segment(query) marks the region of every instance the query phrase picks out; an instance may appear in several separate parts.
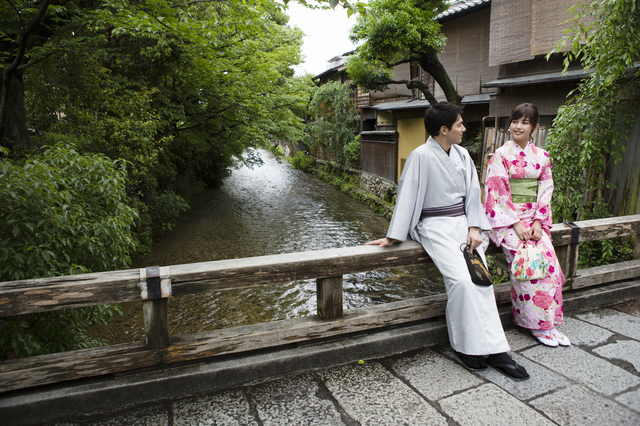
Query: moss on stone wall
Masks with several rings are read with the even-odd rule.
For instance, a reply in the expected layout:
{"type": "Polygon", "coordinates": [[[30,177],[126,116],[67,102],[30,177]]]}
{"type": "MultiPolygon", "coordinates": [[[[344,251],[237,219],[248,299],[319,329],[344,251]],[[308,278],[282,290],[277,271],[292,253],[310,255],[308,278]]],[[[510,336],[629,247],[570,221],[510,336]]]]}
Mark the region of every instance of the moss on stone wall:
{"type": "Polygon", "coordinates": [[[310,171],[311,173],[340,190],[357,199],[377,212],[390,219],[395,205],[380,198],[371,193],[363,191],[359,186],[359,174],[346,171],[342,171],[335,168],[330,164],[323,164],[317,163],[310,171]]]}

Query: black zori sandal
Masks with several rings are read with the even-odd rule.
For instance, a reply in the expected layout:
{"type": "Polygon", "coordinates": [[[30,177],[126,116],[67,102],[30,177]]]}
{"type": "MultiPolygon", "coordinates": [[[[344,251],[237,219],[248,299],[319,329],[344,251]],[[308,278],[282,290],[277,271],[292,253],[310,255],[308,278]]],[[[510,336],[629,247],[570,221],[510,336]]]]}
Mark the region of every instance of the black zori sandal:
{"type": "Polygon", "coordinates": [[[486,364],[492,367],[512,379],[518,381],[522,381],[527,379],[530,377],[525,368],[516,363],[507,353],[491,354],[486,359],[486,364]]]}
{"type": "Polygon", "coordinates": [[[474,370],[479,370],[486,369],[487,365],[484,360],[483,357],[479,356],[468,355],[455,351],[456,354],[464,364],[467,368],[474,370]]]}

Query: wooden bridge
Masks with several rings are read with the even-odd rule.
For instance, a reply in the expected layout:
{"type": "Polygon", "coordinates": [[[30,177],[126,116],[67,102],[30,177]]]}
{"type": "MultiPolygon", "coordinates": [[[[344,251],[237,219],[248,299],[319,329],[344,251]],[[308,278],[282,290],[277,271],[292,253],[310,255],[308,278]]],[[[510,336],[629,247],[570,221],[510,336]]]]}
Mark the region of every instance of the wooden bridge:
{"type": "MultiPolygon", "coordinates": [[[[363,246],[160,267],[47,278],[0,283],[0,316],[9,316],[104,304],[137,301],[143,304],[146,343],[128,343],[0,362],[0,395],[11,391],[78,379],[125,372],[132,372],[151,367],[179,365],[189,361],[204,359],[215,362],[216,357],[285,345],[408,323],[444,315],[447,295],[443,294],[343,311],[342,304],[342,275],[371,270],[410,265],[431,261],[417,242],[406,242],[389,248],[363,246]],[[167,298],[191,294],[258,286],[315,278],[317,285],[317,315],[180,336],[169,336],[167,298]]],[[[553,225],[552,240],[566,276],[565,292],[597,286],[601,287],[640,276],[640,215],[636,215],[553,225]],[[578,246],[581,242],[635,236],[635,260],[587,269],[577,269],[578,246]]],[[[498,303],[510,303],[510,284],[494,285],[498,303]]],[[[490,245],[487,254],[498,253],[498,249],[490,245]]]]}

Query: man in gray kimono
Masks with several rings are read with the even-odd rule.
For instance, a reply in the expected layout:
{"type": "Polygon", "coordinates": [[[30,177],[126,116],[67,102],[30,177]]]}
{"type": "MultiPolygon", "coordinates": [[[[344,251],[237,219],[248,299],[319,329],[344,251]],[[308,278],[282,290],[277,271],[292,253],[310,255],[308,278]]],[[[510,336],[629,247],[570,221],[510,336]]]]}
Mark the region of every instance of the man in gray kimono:
{"type": "Polygon", "coordinates": [[[395,208],[386,237],[365,244],[387,247],[410,238],[421,243],[443,276],[448,297],[446,319],[451,346],[465,365],[472,369],[483,369],[490,365],[515,380],[526,380],[529,376],[524,368],[513,361],[506,352],[509,348],[498,313],[493,288],[475,285],[471,279],[460,246],[466,244],[477,249],[485,263],[482,232],[490,230],[481,202],[480,189],[476,169],[466,149],[459,146],[465,129],[463,122],[461,108],[448,102],[441,102],[427,109],[425,117],[425,129],[430,136],[426,143],[415,149],[407,158],[398,186],[398,194],[395,208]]]}

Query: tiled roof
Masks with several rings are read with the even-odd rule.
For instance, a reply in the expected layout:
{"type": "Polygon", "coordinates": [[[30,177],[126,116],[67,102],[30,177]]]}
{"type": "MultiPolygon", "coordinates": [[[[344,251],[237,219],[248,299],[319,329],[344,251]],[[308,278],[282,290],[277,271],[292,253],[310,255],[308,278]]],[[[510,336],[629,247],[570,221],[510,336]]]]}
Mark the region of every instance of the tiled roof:
{"type": "Polygon", "coordinates": [[[486,3],[487,5],[492,0],[454,0],[448,10],[436,16],[436,19],[439,20],[443,18],[451,18],[458,14],[462,13],[474,7],[479,6],[486,3]]]}

